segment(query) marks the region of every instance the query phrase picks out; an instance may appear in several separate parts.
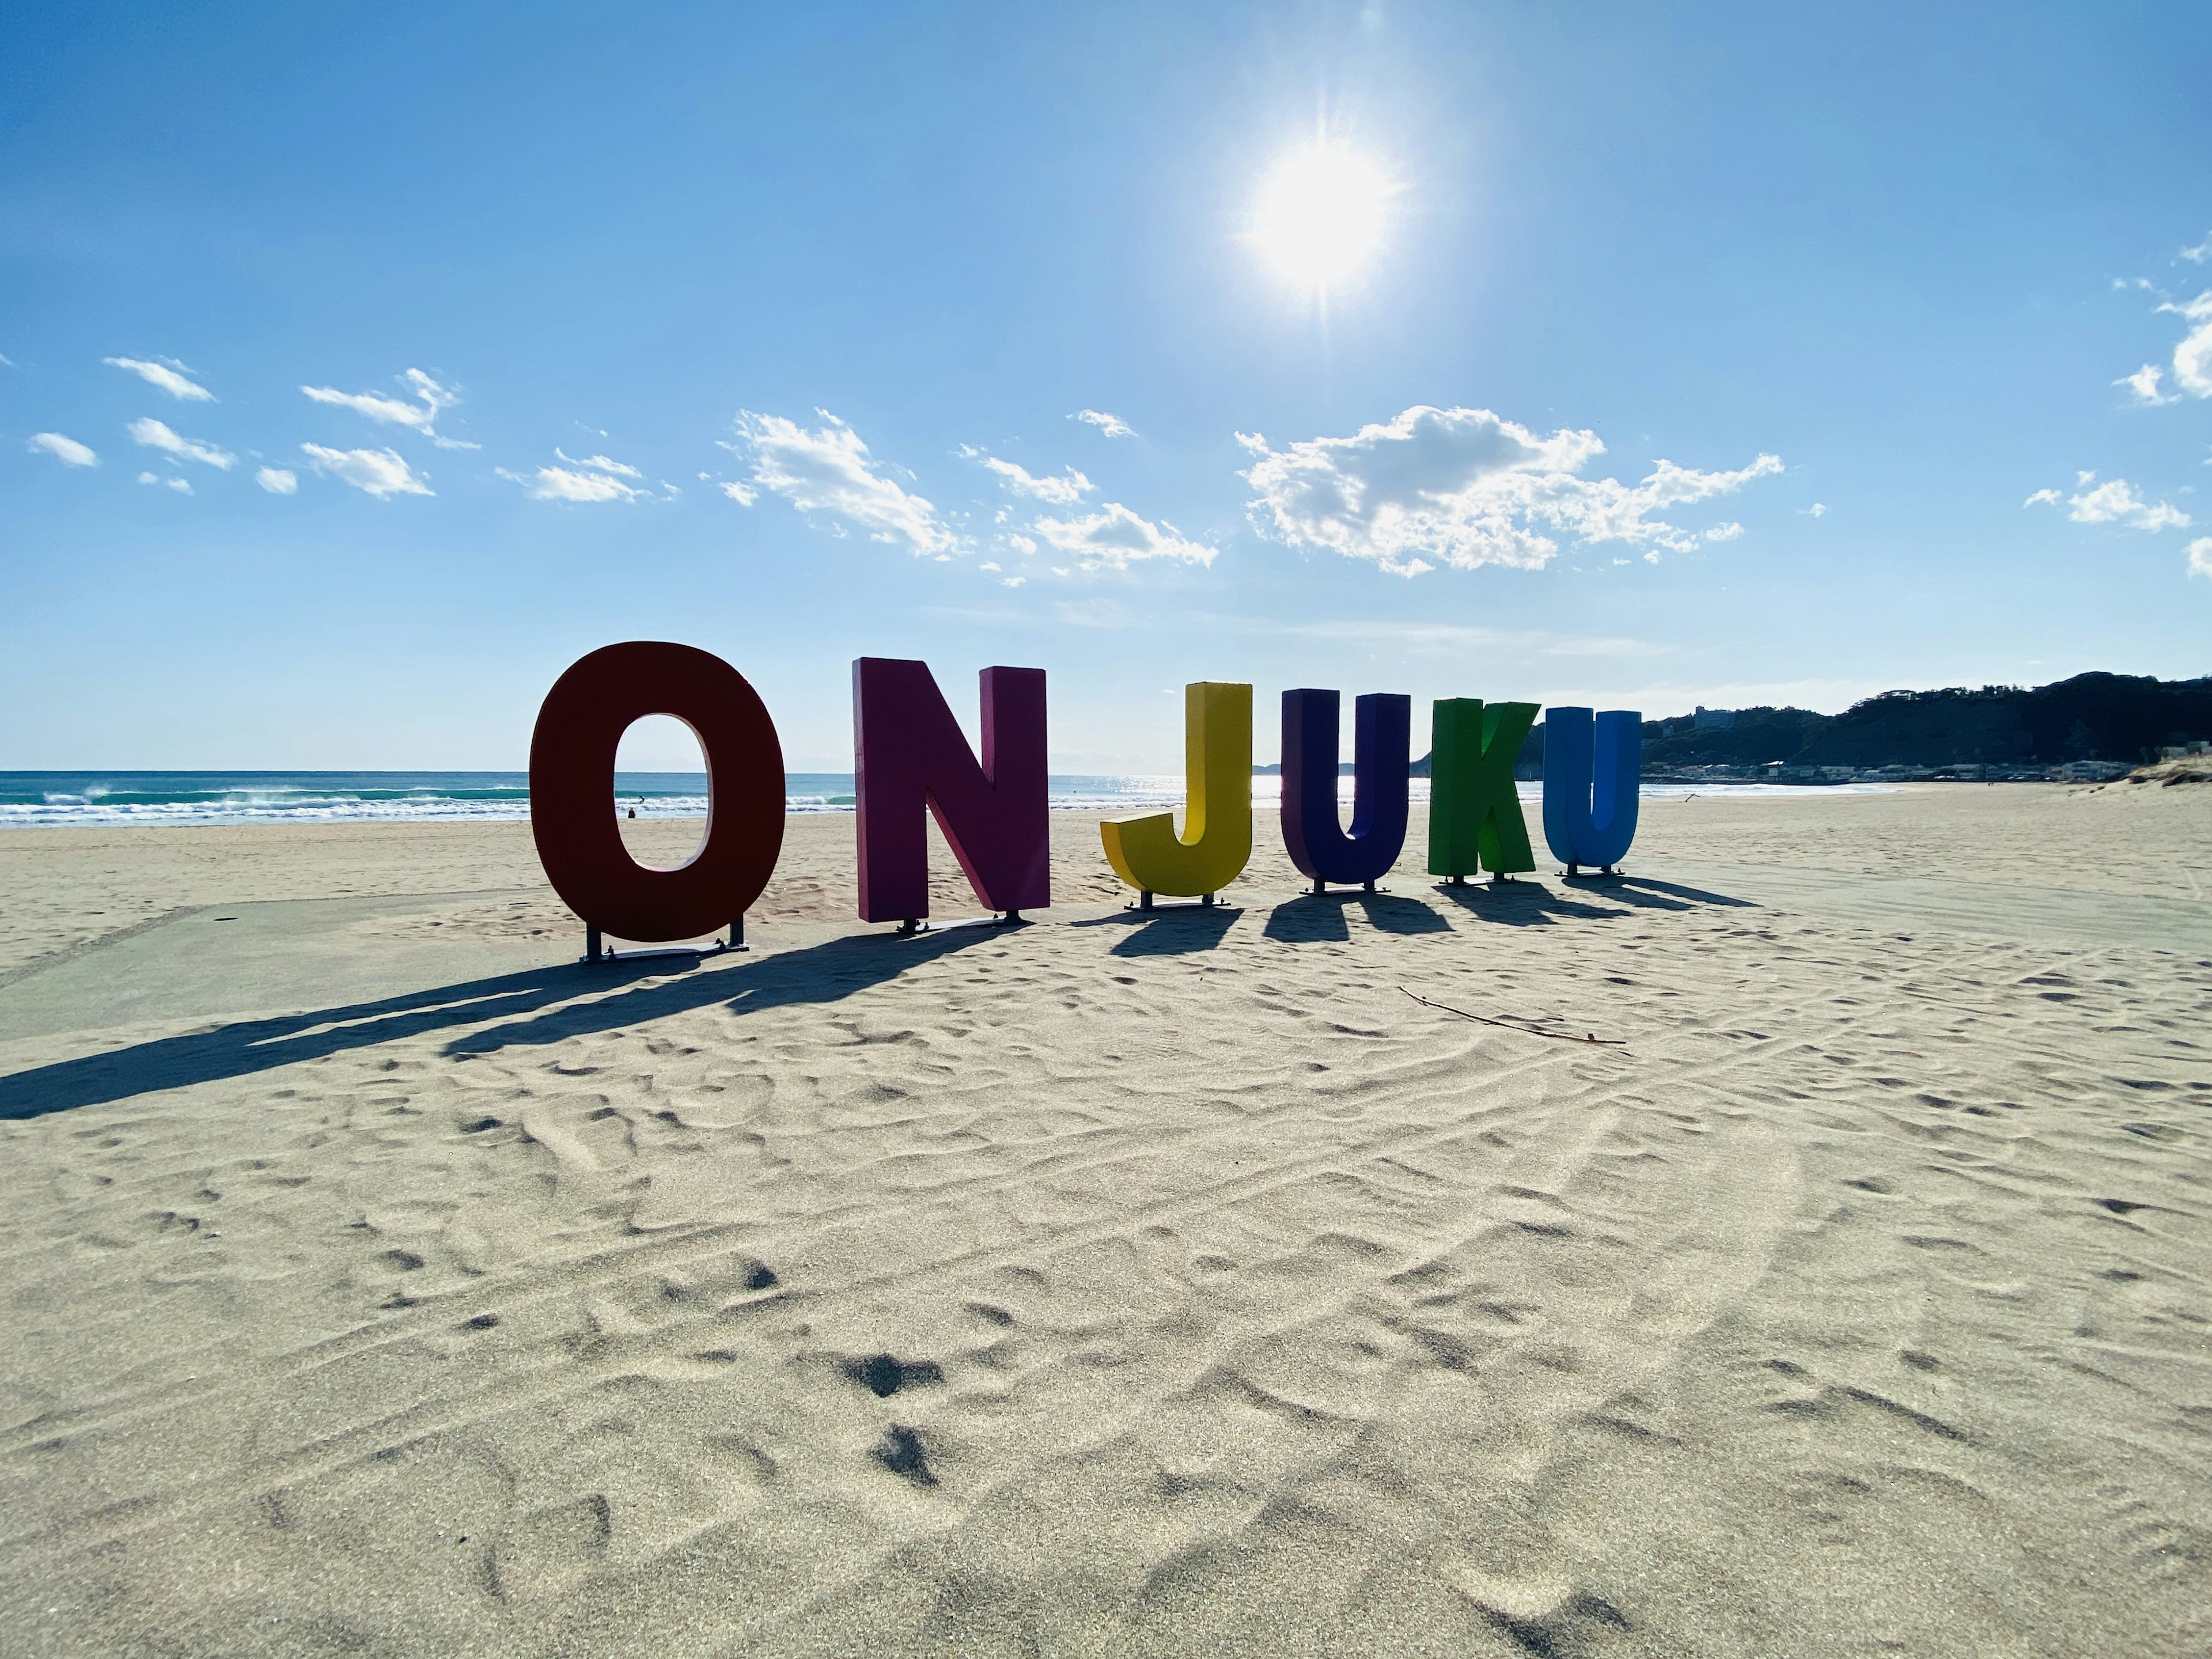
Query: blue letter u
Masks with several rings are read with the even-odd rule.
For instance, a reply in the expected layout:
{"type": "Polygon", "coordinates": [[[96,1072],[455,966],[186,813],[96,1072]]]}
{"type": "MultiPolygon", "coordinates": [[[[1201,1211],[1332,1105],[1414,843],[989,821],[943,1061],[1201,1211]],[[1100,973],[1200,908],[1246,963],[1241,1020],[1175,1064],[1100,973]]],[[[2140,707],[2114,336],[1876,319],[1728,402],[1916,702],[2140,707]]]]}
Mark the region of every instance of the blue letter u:
{"type": "Polygon", "coordinates": [[[1569,866],[1612,866],[1624,857],[1634,837],[1638,820],[1642,718],[1636,711],[1608,711],[1594,715],[1590,708],[1553,707],[1546,710],[1544,730],[1543,823],[1547,842],[1553,855],[1569,866]]]}

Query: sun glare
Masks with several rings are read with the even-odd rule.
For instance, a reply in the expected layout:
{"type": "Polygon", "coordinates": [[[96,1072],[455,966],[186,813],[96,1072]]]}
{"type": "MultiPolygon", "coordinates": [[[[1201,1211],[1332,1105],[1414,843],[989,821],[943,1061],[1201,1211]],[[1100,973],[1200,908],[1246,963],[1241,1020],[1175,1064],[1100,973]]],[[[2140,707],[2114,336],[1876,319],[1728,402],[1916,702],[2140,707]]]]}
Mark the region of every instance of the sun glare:
{"type": "Polygon", "coordinates": [[[1380,249],[1387,226],[1390,200],[1398,190],[1379,167],[1338,146],[1318,143],[1288,157],[1268,179],[1261,198],[1251,240],[1268,263],[1289,281],[1322,292],[1343,285],[1367,265],[1380,249]]]}

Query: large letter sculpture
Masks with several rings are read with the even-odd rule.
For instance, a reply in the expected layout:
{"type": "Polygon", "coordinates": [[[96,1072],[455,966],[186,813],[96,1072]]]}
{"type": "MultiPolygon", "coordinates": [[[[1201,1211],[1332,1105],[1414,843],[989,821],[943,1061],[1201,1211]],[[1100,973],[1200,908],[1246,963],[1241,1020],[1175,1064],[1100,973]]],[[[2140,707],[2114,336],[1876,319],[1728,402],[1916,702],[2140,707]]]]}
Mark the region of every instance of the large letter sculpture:
{"type": "Polygon", "coordinates": [[[1499,875],[1534,869],[1534,857],[1514,779],[1514,764],[1540,708],[1534,703],[1510,702],[1484,704],[1480,699],[1439,699],[1432,706],[1431,794],[1428,871],[1456,883],[1484,868],[1499,875]]]}
{"type": "Polygon", "coordinates": [[[1340,830],[1338,801],[1340,694],[1334,690],[1288,690],[1282,694],[1281,828],[1293,864],[1320,888],[1328,883],[1373,884],[1393,866],[1403,847],[1407,825],[1411,697],[1399,694],[1370,694],[1355,699],[1355,777],[1353,820],[1349,836],[1340,830]]]}
{"type": "Polygon", "coordinates": [[[1635,710],[1594,713],[1587,708],[1553,708],[1547,714],[1544,749],[1543,820],[1547,846],[1574,875],[1581,866],[1592,865],[1608,870],[1625,855],[1633,840],[1638,821],[1641,758],[1641,717],[1635,710]]]}
{"type": "Polygon", "coordinates": [[[530,806],[533,836],[548,880],[591,931],[595,957],[599,931],[626,939],[654,942],[695,938],[730,925],[739,939],[744,914],[766,885],[780,851],[785,819],[783,757],[774,724],[756,691],[733,667],[706,652],[679,644],[635,641],[596,649],[570,666],[548,693],[533,732],[530,759],[530,806]],[[628,854],[616,818],[614,774],[619,738],[634,721],[653,713],[671,715],[690,725],[703,750],[708,775],[708,822],[702,845],[687,864],[666,869],[641,866],[628,854]]]}
{"type": "Polygon", "coordinates": [[[1186,686],[1186,802],[1184,834],[1178,838],[1171,812],[1106,819],[1100,826],[1106,855],[1120,878],[1142,893],[1210,897],[1243,872],[1251,853],[1252,688],[1248,684],[1195,682],[1186,686]]]}
{"type": "Polygon", "coordinates": [[[933,816],[981,904],[1010,914],[1050,905],[1045,672],[995,665],[981,673],[981,760],[980,767],[925,662],[862,657],[854,663],[854,757],[859,875],[859,914],[863,921],[915,922],[929,915],[925,809],[933,816]]]}

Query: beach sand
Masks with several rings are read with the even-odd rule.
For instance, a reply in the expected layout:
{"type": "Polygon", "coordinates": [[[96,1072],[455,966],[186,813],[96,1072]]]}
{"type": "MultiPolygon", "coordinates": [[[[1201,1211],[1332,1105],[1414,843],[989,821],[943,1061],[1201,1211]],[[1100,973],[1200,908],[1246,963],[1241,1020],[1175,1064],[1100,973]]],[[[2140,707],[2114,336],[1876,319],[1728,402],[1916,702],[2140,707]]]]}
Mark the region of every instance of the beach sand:
{"type": "MultiPolygon", "coordinates": [[[[0,1648],[10,1654],[2204,1655],[2212,1633],[2212,789],[1952,786],[1881,794],[1650,801],[1626,879],[1440,890],[1419,873],[1421,823],[1385,894],[1300,897],[1269,814],[1234,910],[1124,911],[1089,817],[1055,817],[1055,907],[1024,928],[949,927],[903,941],[853,921],[850,817],[797,818],[744,955],[577,967],[581,929],[544,887],[521,823],[10,831],[0,848],[0,1240],[8,1314],[0,1379],[0,1648]]],[[[697,825],[644,822],[636,844],[677,857],[697,825]]],[[[942,855],[939,916],[978,914],[942,855]]]]}

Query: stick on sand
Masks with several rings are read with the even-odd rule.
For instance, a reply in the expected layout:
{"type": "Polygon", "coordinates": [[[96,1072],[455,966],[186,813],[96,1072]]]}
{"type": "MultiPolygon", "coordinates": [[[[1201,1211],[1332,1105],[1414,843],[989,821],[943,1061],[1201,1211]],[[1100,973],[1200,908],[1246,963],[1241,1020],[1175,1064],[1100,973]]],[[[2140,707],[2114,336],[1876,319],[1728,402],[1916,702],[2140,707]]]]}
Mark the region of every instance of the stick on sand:
{"type": "Polygon", "coordinates": [[[1422,997],[1401,986],[1401,992],[1418,1003],[1468,1019],[1535,1036],[1601,1046],[1625,1046],[1625,1039],[1599,1039],[1594,1033],[1580,1036],[1471,1013],[1422,997]]]}

